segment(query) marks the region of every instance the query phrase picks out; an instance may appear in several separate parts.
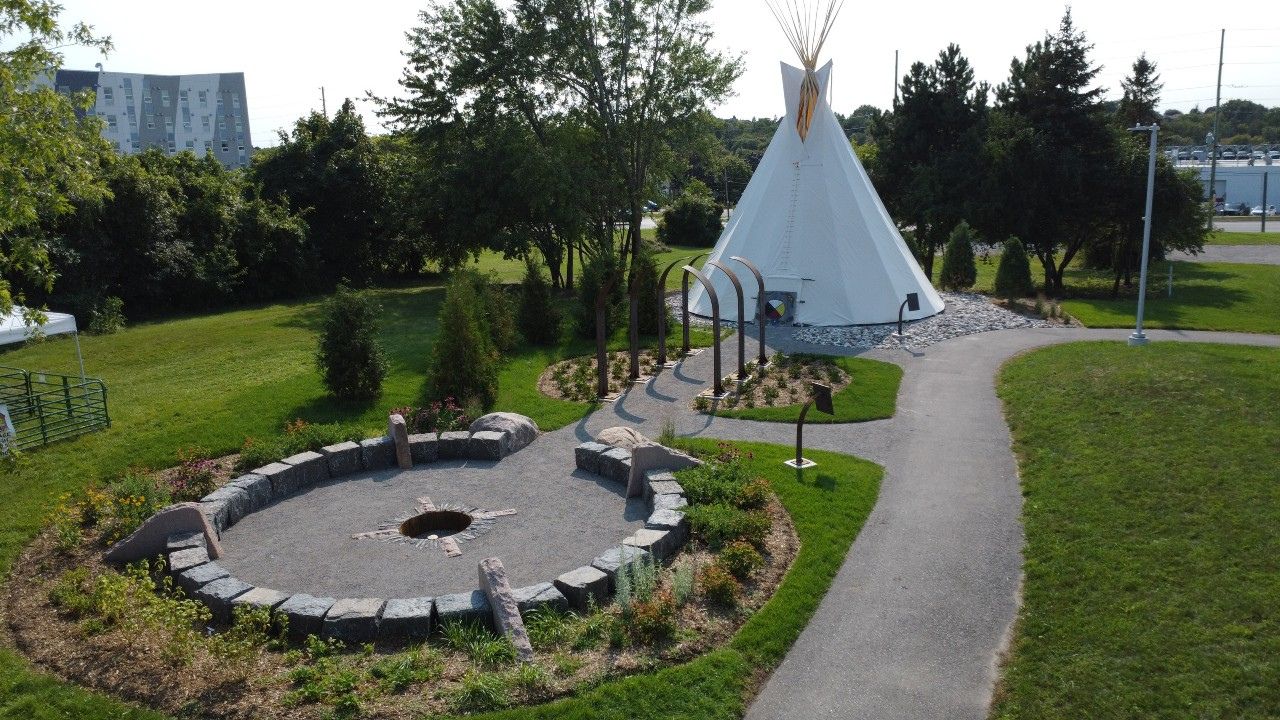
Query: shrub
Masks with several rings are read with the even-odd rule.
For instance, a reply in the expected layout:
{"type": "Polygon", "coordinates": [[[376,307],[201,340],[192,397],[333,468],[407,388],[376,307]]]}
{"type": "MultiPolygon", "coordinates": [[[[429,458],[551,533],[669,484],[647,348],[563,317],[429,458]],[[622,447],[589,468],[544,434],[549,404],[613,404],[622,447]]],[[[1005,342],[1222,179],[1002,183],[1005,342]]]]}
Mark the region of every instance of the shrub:
{"type": "Polygon", "coordinates": [[[465,409],[459,406],[453,396],[440,401],[434,401],[420,408],[408,406],[390,410],[405,418],[408,433],[438,433],[467,429],[472,421],[465,409]]]}
{"type": "Polygon", "coordinates": [[[720,563],[713,563],[702,570],[700,581],[700,586],[705,597],[712,603],[724,607],[732,607],[736,606],[742,591],[739,581],[726,569],[720,563]]]}
{"type": "MultiPolygon", "coordinates": [[[[666,303],[658,301],[658,284],[660,272],[650,251],[642,245],[641,251],[636,259],[634,280],[638,285],[638,323],[639,333],[643,335],[656,335],[658,331],[658,320],[665,313],[667,317],[667,327],[673,326],[666,303]]],[[[629,315],[629,298],[628,300],[628,317],[629,315]]]]}
{"type": "Polygon", "coordinates": [[[718,549],[735,540],[744,540],[757,547],[762,547],[772,524],[767,515],[760,511],[747,511],[722,503],[704,505],[694,505],[687,508],[687,515],[690,521],[693,536],[713,549],[718,549]]]}
{"type": "Polygon", "coordinates": [[[994,286],[995,293],[999,296],[1008,299],[1025,297],[1034,293],[1035,287],[1031,276],[1030,261],[1023,245],[1017,237],[1011,236],[1004,244],[997,269],[994,286]]]}
{"type": "Polygon", "coordinates": [[[518,344],[519,336],[517,325],[518,302],[496,278],[488,278],[478,273],[469,273],[476,287],[476,293],[481,309],[478,315],[481,324],[485,328],[494,348],[500,353],[510,351],[518,344]]]}
{"type": "Polygon", "coordinates": [[[727,571],[740,581],[744,581],[757,569],[763,565],[764,561],[762,556],[751,544],[741,541],[734,541],[726,546],[719,556],[719,561],[727,571]]]}
{"type": "Polygon", "coordinates": [[[526,259],[525,273],[520,286],[520,296],[518,314],[519,331],[527,342],[536,345],[547,345],[559,341],[561,320],[560,308],[554,301],[550,285],[545,278],[539,265],[531,257],[526,259]]]}
{"type": "Polygon", "coordinates": [[[423,645],[419,648],[383,658],[372,665],[369,671],[370,675],[379,681],[379,685],[383,692],[397,694],[402,692],[410,686],[438,679],[444,672],[444,658],[439,650],[423,645]]]}
{"type": "Polygon", "coordinates": [[[524,621],[531,645],[536,649],[550,649],[564,646],[573,640],[575,629],[572,616],[558,611],[550,606],[541,606],[525,614],[524,621]]]}
{"type": "Polygon", "coordinates": [[[215,462],[207,458],[202,450],[193,448],[178,452],[179,465],[175,469],[169,481],[172,497],[175,502],[197,501],[217,488],[215,476],[215,462]]]}
{"type": "Polygon", "coordinates": [[[517,658],[516,650],[508,638],[496,636],[477,622],[447,622],[442,625],[441,630],[447,645],[468,655],[474,665],[486,667],[497,667],[514,663],[517,658]]]}
{"type": "Polygon", "coordinates": [[[966,221],[962,220],[953,230],[945,247],[940,277],[942,288],[960,290],[972,287],[976,280],[976,263],[973,248],[974,233],[966,221]]]}
{"type": "Polygon", "coordinates": [[[322,324],[316,361],[329,391],[336,397],[346,399],[370,399],[380,396],[382,382],[389,367],[376,336],[378,331],[377,307],[362,295],[341,284],[331,298],[324,303],[322,310],[322,324]]]}
{"type": "Polygon", "coordinates": [[[691,561],[674,567],[672,578],[672,590],[675,601],[678,606],[684,606],[692,598],[695,586],[696,567],[691,561]]]}
{"type": "Polygon", "coordinates": [[[171,495],[167,487],[159,483],[155,478],[141,472],[131,470],[107,486],[106,492],[97,496],[101,505],[94,512],[103,528],[103,540],[108,546],[129,535],[153,514],[171,502],[171,495]]]}
{"type": "Polygon", "coordinates": [[[715,201],[706,185],[700,181],[694,180],[687,185],[682,193],[659,220],[656,234],[659,241],[665,244],[689,245],[701,247],[711,247],[715,245],[723,228],[721,220],[721,209],[715,201]]]}
{"type": "Polygon", "coordinates": [[[124,304],[121,298],[113,296],[108,296],[99,299],[93,304],[89,312],[89,321],[87,327],[89,333],[98,335],[111,334],[123,329],[126,321],[123,310],[124,304]]]}
{"type": "Polygon", "coordinates": [[[662,589],[653,593],[649,599],[633,605],[626,627],[634,641],[643,644],[654,644],[667,639],[675,633],[677,607],[675,598],[672,592],[666,589],[662,589]]]}
{"type": "Polygon", "coordinates": [[[588,260],[583,268],[579,283],[578,298],[575,308],[575,324],[578,335],[585,339],[594,340],[596,336],[596,301],[598,292],[610,277],[613,281],[606,302],[606,337],[619,327],[625,324],[628,312],[625,283],[625,272],[617,258],[610,254],[600,254],[588,260]]]}
{"type": "Polygon", "coordinates": [[[486,327],[480,320],[482,310],[472,277],[464,273],[458,273],[449,284],[439,314],[440,331],[432,349],[428,376],[431,399],[458,398],[464,405],[474,401],[487,410],[496,400],[498,385],[498,356],[486,327]]]}

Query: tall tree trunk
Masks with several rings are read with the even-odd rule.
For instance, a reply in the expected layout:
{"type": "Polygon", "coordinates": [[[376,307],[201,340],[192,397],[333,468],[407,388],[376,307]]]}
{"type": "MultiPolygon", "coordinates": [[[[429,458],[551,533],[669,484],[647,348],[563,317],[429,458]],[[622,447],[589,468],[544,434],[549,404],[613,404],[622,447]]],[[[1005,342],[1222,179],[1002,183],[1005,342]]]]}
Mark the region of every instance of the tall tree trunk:
{"type": "Polygon", "coordinates": [[[574,281],[574,259],[575,243],[573,237],[571,236],[566,239],[567,244],[566,263],[566,272],[564,289],[569,292],[573,291],[574,281]]]}

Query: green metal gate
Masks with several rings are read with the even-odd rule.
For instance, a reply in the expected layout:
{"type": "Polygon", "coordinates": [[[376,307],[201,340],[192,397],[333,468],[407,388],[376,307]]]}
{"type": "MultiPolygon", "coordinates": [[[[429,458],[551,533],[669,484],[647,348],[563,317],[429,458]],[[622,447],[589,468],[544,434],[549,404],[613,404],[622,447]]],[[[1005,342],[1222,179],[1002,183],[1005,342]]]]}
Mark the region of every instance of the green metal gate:
{"type": "Polygon", "coordinates": [[[44,373],[33,373],[16,368],[0,367],[0,405],[6,406],[16,434],[16,444],[19,449],[27,449],[109,427],[110,421],[107,404],[107,388],[102,380],[44,373]]]}

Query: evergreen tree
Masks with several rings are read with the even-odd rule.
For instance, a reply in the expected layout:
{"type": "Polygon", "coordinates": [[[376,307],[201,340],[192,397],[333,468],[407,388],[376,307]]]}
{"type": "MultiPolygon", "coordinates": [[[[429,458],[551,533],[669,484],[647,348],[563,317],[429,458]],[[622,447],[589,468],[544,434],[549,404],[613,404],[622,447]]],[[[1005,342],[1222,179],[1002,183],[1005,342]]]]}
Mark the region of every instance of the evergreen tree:
{"type": "Polygon", "coordinates": [[[1035,287],[1031,277],[1029,258],[1021,241],[1015,236],[1007,239],[1004,243],[995,278],[995,293],[1001,297],[1012,299],[1029,296],[1035,292],[1035,287]]]}
{"type": "Polygon", "coordinates": [[[951,233],[944,254],[940,278],[942,287],[946,289],[959,290],[970,288],[976,281],[976,262],[973,246],[973,232],[967,222],[961,221],[951,233]]]}
{"type": "Polygon", "coordinates": [[[1100,69],[1088,60],[1092,46],[1075,26],[1069,9],[1056,32],[1027,48],[1025,58],[1012,60],[1009,80],[999,87],[986,158],[990,174],[984,188],[986,196],[978,228],[988,236],[1019,235],[1043,266],[1047,291],[1059,293],[1063,290],[1063,270],[1109,221],[1104,211],[1116,142],[1101,101],[1102,88],[1091,87],[1100,69]]]}
{"type": "Polygon", "coordinates": [[[955,44],[941,51],[932,65],[914,63],[902,80],[900,96],[891,115],[875,124],[886,126],[870,168],[879,191],[897,221],[915,226],[913,249],[928,274],[932,274],[934,254],[944,245],[952,228],[973,211],[975,171],[980,168],[987,117],[988,86],[976,83],[973,68],[955,44]]]}
{"type": "Polygon", "coordinates": [[[527,258],[524,276],[521,283],[518,322],[520,331],[526,341],[536,345],[545,345],[555,343],[560,338],[560,312],[552,297],[551,288],[538,265],[531,258],[527,258]]]}
{"type": "Polygon", "coordinates": [[[1159,101],[1162,84],[1154,62],[1149,61],[1143,52],[1132,65],[1132,73],[1121,81],[1123,94],[1116,111],[1116,120],[1121,127],[1126,129],[1139,125],[1148,125],[1161,119],[1155,108],[1159,101]]]}
{"type": "Polygon", "coordinates": [[[371,399],[380,396],[382,382],[389,367],[377,338],[378,329],[377,308],[367,298],[341,284],[322,309],[322,324],[316,361],[329,391],[337,397],[345,399],[371,399]]]}
{"type": "Polygon", "coordinates": [[[720,208],[716,203],[708,187],[700,180],[693,180],[686,187],[680,196],[664,214],[658,223],[656,234],[659,241],[666,244],[689,245],[700,247],[711,247],[715,245],[723,228],[720,208]]]}
{"type": "Polygon", "coordinates": [[[430,400],[444,400],[451,397],[464,406],[476,404],[487,410],[495,404],[498,388],[498,356],[481,318],[482,308],[473,277],[465,273],[457,273],[449,283],[438,317],[439,332],[431,352],[428,382],[430,400]]]}

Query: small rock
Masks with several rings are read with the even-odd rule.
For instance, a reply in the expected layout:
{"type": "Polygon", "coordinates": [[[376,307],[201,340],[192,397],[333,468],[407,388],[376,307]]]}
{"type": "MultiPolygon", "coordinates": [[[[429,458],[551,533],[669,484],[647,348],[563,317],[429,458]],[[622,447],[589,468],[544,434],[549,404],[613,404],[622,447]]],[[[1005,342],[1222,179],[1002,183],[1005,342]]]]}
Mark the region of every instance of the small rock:
{"type": "Polygon", "coordinates": [[[392,440],[397,466],[403,470],[411,469],[413,464],[406,423],[402,415],[393,412],[388,418],[388,437],[392,440]]]}
{"type": "Polygon", "coordinates": [[[542,582],[534,585],[513,589],[512,593],[522,614],[541,608],[547,608],[562,612],[569,610],[569,604],[565,595],[550,582],[542,582]]]}
{"type": "Polygon", "coordinates": [[[468,444],[467,457],[472,459],[496,461],[501,459],[509,452],[509,437],[505,432],[489,431],[481,431],[471,433],[468,444]]]}
{"type": "Polygon", "coordinates": [[[492,618],[489,603],[485,593],[479,589],[475,591],[437,596],[435,600],[435,612],[434,621],[436,625],[452,622],[469,622],[474,621],[492,629],[492,618]]]}
{"type": "Polygon", "coordinates": [[[499,558],[491,557],[481,561],[478,566],[479,583],[489,602],[493,627],[498,634],[507,637],[515,648],[519,659],[523,662],[532,662],[534,655],[517,601],[514,596],[504,567],[499,558]]]}
{"type": "Polygon", "coordinates": [[[360,443],[362,452],[362,464],[365,470],[376,471],[388,469],[396,466],[395,450],[391,439],[386,437],[365,439],[360,443]]]}
{"type": "Polygon", "coordinates": [[[516,452],[532,443],[539,436],[539,430],[536,423],[528,417],[514,413],[504,412],[496,412],[484,415],[472,422],[469,429],[471,433],[486,431],[506,432],[510,437],[509,444],[509,452],[516,452]]]}
{"type": "Polygon", "coordinates": [[[379,614],[385,602],[381,599],[363,598],[361,599],[339,599],[329,609],[324,618],[323,633],[326,637],[331,637],[352,644],[362,644],[377,639],[379,614]]]}
{"type": "Polygon", "coordinates": [[[321,448],[320,453],[325,456],[327,466],[330,477],[337,478],[357,472],[362,469],[362,454],[361,447],[357,442],[347,441],[321,448]]]}
{"type": "Polygon", "coordinates": [[[241,489],[247,494],[248,498],[245,514],[255,512],[265,507],[271,503],[273,490],[270,481],[267,477],[253,473],[248,473],[228,482],[225,487],[232,487],[241,489]]]}
{"type": "Polygon", "coordinates": [[[206,550],[203,546],[175,551],[170,553],[168,562],[169,572],[175,574],[180,573],[211,561],[206,550]]]}
{"type": "Polygon", "coordinates": [[[470,433],[466,431],[449,431],[438,434],[438,455],[440,459],[463,459],[468,457],[470,438],[470,433]]]}
{"type": "Polygon", "coordinates": [[[229,577],[229,573],[215,562],[207,562],[176,574],[177,584],[189,594],[193,594],[201,587],[210,582],[223,578],[229,577]]]}
{"type": "Polygon", "coordinates": [[[600,569],[590,566],[583,566],[558,576],[553,585],[562,593],[571,607],[580,612],[587,612],[593,597],[597,606],[601,606],[607,601],[609,594],[609,576],[600,569]]]}
{"type": "Polygon", "coordinates": [[[253,474],[261,475],[267,477],[272,486],[272,495],[274,499],[282,498],[292,493],[298,486],[297,476],[299,471],[294,466],[281,462],[275,462],[253,470],[253,474]]]}
{"type": "Polygon", "coordinates": [[[236,524],[239,520],[252,511],[252,499],[248,493],[241,488],[230,485],[226,485],[201,498],[201,504],[223,503],[223,507],[217,512],[217,522],[214,523],[220,532],[236,524]]]}
{"type": "Polygon", "coordinates": [[[328,465],[325,456],[313,451],[306,451],[286,458],[281,462],[296,467],[296,473],[294,477],[295,486],[293,491],[301,490],[329,479],[328,465]]]}
{"type": "Polygon", "coordinates": [[[597,443],[619,447],[629,451],[641,444],[650,443],[651,441],[633,428],[622,426],[616,426],[601,430],[594,439],[597,443]]]}
{"type": "Polygon", "coordinates": [[[380,637],[384,639],[424,639],[430,636],[433,629],[432,618],[434,610],[434,601],[431,597],[388,600],[384,606],[378,628],[380,637]]]}
{"type": "Polygon", "coordinates": [[[433,434],[425,433],[408,435],[411,457],[414,464],[428,464],[436,461],[439,456],[439,450],[437,438],[433,434]]]}
{"type": "Polygon", "coordinates": [[[194,597],[205,604],[211,611],[216,622],[226,623],[231,620],[231,604],[234,599],[253,589],[253,587],[233,577],[224,577],[212,581],[202,586],[194,592],[194,597]]]}
{"type": "Polygon", "coordinates": [[[595,474],[600,474],[600,456],[612,448],[609,446],[593,442],[588,442],[578,445],[575,449],[575,462],[578,469],[595,474]]]}
{"type": "Polygon", "coordinates": [[[609,577],[609,593],[614,592],[616,575],[623,566],[630,566],[643,561],[651,557],[647,551],[628,545],[623,545],[616,548],[612,548],[593,560],[591,566],[603,572],[609,577]]]}
{"type": "Polygon", "coordinates": [[[239,606],[247,606],[253,608],[265,608],[273,612],[291,596],[273,589],[255,587],[232,600],[232,609],[239,606]]]}
{"type": "Polygon", "coordinates": [[[337,600],[330,598],[319,598],[306,594],[300,593],[292,596],[278,607],[277,611],[285,615],[288,619],[288,634],[295,639],[302,639],[310,635],[321,635],[323,628],[325,615],[337,600]]]}
{"type": "Polygon", "coordinates": [[[623,541],[624,545],[638,548],[647,551],[656,558],[665,559],[669,557],[679,550],[680,545],[670,531],[664,530],[644,528],[637,531],[623,541]]]}

